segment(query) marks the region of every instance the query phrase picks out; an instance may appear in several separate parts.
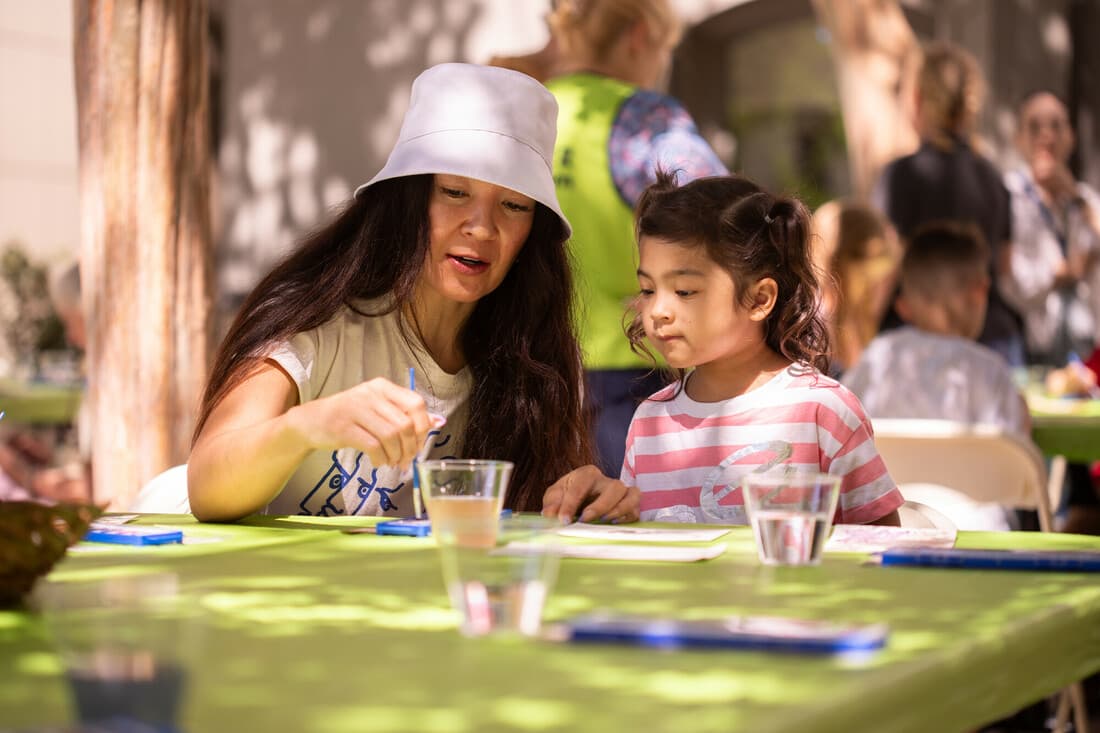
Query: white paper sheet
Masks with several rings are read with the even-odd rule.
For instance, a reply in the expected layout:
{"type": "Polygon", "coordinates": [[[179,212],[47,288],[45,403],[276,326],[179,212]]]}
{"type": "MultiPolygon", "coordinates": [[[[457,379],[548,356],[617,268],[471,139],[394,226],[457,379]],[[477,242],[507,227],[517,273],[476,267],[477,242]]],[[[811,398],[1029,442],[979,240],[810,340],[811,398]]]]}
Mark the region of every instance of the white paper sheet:
{"type": "Polygon", "coordinates": [[[920,546],[949,548],[954,546],[958,532],[953,529],[921,528],[912,528],[872,525],[839,524],[834,526],[832,534],[823,549],[828,552],[856,552],[861,553],[880,552],[893,547],[915,547],[920,546]]]}
{"type": "Polygon", "coordinates": [[[601,524],[573,523],[558,530],[558,534],[565,536],[589,539],[651,543],[711,542],[729,533],[729,529],[661,528],[624,526],[601,524]]]}
{"type": "MultiPolygon", "coordinates": [[[[713,559],[722,554],[726,548],[725,544],[697,547],[660,545],[622,544],[584,544],[580,545],[560,545],[553,549],[565,558],[592,559],[626,561],[691,562],[713,559]]],[[[514,542],[496,551],[495,554],[521,555],[536,552],[548,552],[546,544],[514,542]]]]}

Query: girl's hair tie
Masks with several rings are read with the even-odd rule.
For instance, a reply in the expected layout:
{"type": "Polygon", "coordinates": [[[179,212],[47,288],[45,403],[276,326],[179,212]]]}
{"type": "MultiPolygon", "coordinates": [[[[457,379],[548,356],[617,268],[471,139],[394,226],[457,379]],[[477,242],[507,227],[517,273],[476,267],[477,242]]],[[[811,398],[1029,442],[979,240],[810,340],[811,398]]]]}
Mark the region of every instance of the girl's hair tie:
{"type": "Polygon", "coordinates": [[[764,217],[765,222],[770,225],[774,220],[774,218],[767,214],[765,214],[764,217]]]}

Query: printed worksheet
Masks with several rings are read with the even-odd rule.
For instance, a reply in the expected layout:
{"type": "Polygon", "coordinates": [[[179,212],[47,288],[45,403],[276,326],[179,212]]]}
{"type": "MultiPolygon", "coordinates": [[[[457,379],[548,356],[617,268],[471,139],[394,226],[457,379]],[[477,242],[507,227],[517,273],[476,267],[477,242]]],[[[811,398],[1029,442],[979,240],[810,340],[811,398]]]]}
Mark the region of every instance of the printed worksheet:
{"type": "Polygon", "coordinates": [[[707,546],[675,546],[664,544],[653,545],[631,544],[596,544],[560,545],[551,547],[544,543],[513,542],[497,550],[492,554],[514,555],[553,552],[566,558],[629,561],[680,562],[694,562],[716,558],[726,550],[726,546],[722,544],[707,546]]]}
{"type": "Polygon", "coordinates": [[[954,546],[957,535],[956,529],[928,528],[910,528],[873,525],[837,524],[823,550],[830,552],[874,553],[897,547],[930,547],[949,548],[954,546]]]}
{"type": "Polygon", "coordinates": [[[715,529],[677,528],[673,527],[663,528],[610,525],[604,524],[574,523],[566,526],[557,532],[563,536],[611,541],[625,541],[643,543],[711,542],[727,534],[730,529],[715,529]]]}

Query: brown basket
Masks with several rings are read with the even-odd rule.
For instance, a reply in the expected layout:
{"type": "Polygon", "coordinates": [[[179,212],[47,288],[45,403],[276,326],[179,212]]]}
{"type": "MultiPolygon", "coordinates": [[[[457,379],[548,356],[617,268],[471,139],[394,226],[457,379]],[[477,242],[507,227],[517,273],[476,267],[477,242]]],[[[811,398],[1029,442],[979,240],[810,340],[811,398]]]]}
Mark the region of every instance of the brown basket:
{"type": "Polygon", "coordinates": [[[0,501],[0,608],[19,606],[40,577],[45,576],[71,545],[80,540],[87,531],[91,522],[102,513],[101,509],[92,505],[68,504],[49,505],[26,501],[0,501]]]}

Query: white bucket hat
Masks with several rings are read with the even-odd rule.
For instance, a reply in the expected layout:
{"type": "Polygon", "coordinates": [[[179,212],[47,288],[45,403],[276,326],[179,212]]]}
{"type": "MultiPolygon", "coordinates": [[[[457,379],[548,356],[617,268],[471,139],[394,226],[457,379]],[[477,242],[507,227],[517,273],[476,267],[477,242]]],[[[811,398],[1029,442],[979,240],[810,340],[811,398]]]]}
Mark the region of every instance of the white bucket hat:
{"type": "Polygon", "coordinates": [[[569,237],[572,230],[558,203],[552,173],[553,148],[556,136],[557,104],[551,93],[536,80],[524,74],[503,68],[459,63],[445,63],[430,68],[419,75],[413,82],[409,107],[405,115],[396,144],[380,172],[356,190],[356,196],[378,181],[411,175],[442,173],[467,177],[502,186],[528,196],[551,209],[561,220],[569,237]]]}

